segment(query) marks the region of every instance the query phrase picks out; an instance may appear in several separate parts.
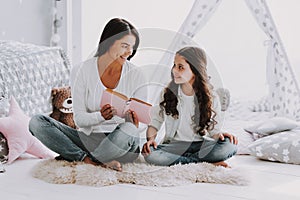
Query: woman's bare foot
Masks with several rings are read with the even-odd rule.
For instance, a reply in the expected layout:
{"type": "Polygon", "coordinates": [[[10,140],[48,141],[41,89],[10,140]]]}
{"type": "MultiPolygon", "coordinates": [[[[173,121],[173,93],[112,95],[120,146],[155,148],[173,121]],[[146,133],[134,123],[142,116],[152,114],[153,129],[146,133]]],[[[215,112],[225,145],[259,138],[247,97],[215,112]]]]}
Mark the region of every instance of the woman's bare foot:
{"type": "Polygon", "coordinates": [[[107,167],[114,170],[118,171],[122,171],[122,167],[121,163],[115,160],[111,161],[106,163],[104,163],[104,167],[107,167]]]}
{"type": "Polygon", "coordinates": [[[227,168],[231,168],[226,162],[222,161],[213,163],[212,164],[216,166],[221,166],[227,168]]]}
{"type": "Polygon", "coordinates": [[[87,164],[91,164],[96,166],[100,166],[99,165],[105,168],[109,168],[117,171],[122,171],[122,166],[120,162],[114,160],[106,163],[100,164],[101,163],[97,163],[93,161],[88,157],[85,157],[83,161],[83,162],[87,164]]]}
{"type": "Polygon", "coordinates": [[[88,157],[86,156],[83,161],[83,162],[87,164],[91,164],[96,166],[100,164],[93,161],[88,157]]]}

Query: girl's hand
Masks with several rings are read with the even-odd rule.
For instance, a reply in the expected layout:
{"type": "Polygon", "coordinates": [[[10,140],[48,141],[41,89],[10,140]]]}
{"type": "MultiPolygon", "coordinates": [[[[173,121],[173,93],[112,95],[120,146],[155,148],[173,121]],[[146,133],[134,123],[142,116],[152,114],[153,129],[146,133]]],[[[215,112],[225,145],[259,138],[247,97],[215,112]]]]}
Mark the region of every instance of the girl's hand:
{"type": "Polygon", "coordinates": [[[109,120],[116,114],[116,110],[109,104],[107,104],[103,106],[100,111],[101,113],[101,114],[105,120],[109,120]]]}
{"type": "Polygon", "coordinates": [[[156,144],[155,140],[150,140],[148,141],[144,144],[142,148],[142,152],[141,152],[144,157],[148,156],[151,152],[150,146],[153,146],[155,150],[157,147],[157,142],[156,144]]]}
{"type": "Polygon", "coordinates": [[[230,140],[230,142],[236,145],[238,144],[238,140],[237,137],[229,133],[220,133],[213,136],[214,139],[219,139],[223,141],[225,138],[226,137],[228,137],[230,140]]]}
{"type": "Polygon", "coordinates": [[[139,123],[138,118],[135,112],[130,110],[128,110],[125,114],[125,120],[126,122],[130,122],[133,123],[138,129],[139,123]]]}

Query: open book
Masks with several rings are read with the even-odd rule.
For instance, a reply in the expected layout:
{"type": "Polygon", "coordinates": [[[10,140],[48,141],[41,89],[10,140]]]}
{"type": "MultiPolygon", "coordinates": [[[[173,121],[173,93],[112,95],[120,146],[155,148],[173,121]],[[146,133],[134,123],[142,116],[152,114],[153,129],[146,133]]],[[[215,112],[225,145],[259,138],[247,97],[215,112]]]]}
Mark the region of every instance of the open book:
{"type": "Polygon", "coordinates": [[[117,110],[117,115],[123,118],[125,115],[126,111],[130,109],[131,110],[135,112],[138,118],[138,121],[143,123],[145,124],[149,124],[151,120],[150,115],[150,113],[152,105],[148,103],[138,99],[134,98],[129,98],[123,94],[117,92],[110,89],[107,89],[103,91],[102,97],[100,105],[102,107],[107,104],[109,104],[117,110]]]}

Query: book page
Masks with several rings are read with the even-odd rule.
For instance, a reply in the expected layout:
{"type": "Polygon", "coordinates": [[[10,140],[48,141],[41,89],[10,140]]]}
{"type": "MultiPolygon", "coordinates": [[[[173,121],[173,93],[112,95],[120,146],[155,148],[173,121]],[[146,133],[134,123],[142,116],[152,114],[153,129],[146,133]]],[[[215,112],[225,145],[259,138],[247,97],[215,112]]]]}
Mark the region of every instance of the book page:
{"type": "Polygon", "coordinates": [[[151,105],[151,104],[145,102],[138,99],[132,98],[131,97],[130,102],[129,109],[136,112],[139,122],[141,122],[145,124],[149,124],[151,122],[151,118],[150,114],[152,106],[151,105]]]}
{"type": "Polygon", "coordinates": [[[110,90],[106,89],[108,90],[103,91],[100,105],[101,109],[104,105],[109,104],[117,110],[117,114],[118,116],[123,118],[125,113],[125,108],[126,110],[128,100],[126,96],[114,91],[110,90]]]}

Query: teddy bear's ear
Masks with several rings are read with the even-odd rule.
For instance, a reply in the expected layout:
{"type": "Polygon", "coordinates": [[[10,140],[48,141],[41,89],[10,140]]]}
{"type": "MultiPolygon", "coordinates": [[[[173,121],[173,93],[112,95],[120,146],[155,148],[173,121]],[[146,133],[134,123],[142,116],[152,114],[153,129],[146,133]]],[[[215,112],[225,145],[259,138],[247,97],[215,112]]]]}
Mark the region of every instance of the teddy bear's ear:
{"type": "Polygon", "coordinates": [[[58,93],[59,89],[60,88],[52,88],[51,95],[52,97],[56,95],[58,93]]]}

